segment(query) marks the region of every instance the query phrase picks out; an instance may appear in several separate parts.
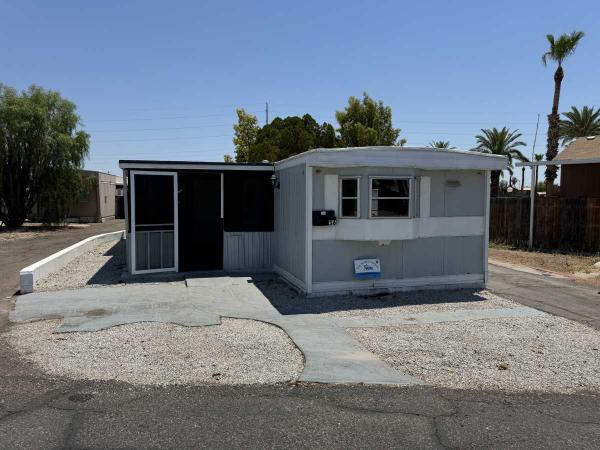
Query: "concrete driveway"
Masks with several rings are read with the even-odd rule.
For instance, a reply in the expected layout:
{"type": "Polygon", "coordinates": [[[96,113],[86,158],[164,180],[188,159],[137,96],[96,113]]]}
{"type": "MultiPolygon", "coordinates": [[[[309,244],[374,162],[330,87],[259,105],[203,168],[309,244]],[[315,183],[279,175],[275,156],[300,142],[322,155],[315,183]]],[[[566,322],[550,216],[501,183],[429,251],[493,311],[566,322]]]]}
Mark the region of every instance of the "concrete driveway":
{"type": "MultiPolygon", "coordinates": [[[[260,288],[248,277],[207,277],[188,279],[184,282],[137,284],[28,294],[18,298],[10,319],[16,322],[62,317],[63,319],[55,332],[95,331],[118,325],[137,322],[163,322],[189,326],[219,325],[221,317],[257,320],[273,324],[283,329],[305,356],[305,367],[299,379],[307,382],[391,384],[401,385],[420,384],[419,380],[393,369],[364,348],[345,331],[349,328],[377,327],[421,323],[428,323],[513,317],[528,317],[544,314],[529,307],[460,309],[400,314],[341,316],[298,311],[293,314],[285,314],[273,305],[278,303],[270,292],[260,288]]],[[[465,299],[470,297],[470,293],[464,292],[465,299]]]]}

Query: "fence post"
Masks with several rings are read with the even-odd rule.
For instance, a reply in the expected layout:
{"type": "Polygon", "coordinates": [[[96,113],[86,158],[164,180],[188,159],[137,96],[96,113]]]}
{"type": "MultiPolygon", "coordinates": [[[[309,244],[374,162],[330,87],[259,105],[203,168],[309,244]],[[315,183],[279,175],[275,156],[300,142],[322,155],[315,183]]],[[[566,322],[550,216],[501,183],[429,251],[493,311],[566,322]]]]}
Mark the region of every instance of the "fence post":
{"type": "Polygon", "coordinates": [[[531,166],[532,172],[532,183],[530,191],[530,214],[529,229],[529,233],[528,248],[532,250],[533,244],[534,223],[535,209],[535,192],[537,184],[537,167],[535,167],[531,166]]]}

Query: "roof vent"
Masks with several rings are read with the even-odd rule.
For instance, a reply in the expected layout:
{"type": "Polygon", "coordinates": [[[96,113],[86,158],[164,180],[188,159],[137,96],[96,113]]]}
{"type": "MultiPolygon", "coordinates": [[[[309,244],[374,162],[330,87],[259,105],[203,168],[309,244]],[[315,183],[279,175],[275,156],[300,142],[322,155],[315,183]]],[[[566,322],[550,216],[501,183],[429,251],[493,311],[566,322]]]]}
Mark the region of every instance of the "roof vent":
{"type": "Polygon", "coordinates": [[[587,136],[586,139],[589,140],[593,140],[597,137],[595,136],[587,136]]]}

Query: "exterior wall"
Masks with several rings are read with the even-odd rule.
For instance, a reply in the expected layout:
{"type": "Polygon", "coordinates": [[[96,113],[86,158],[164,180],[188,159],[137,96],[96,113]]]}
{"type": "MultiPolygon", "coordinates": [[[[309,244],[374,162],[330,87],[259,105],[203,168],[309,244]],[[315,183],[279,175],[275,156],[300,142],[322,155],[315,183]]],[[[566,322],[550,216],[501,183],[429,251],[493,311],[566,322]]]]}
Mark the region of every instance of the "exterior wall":
{"type": "Polygon", "coordinates": [[[224,232],[224,238],[223,261],[224,270],[229,271],[272,271],[272,232],[224,232]]]}
{"type": "Polygon", "coordinates": [[[101,221],[108,219],[114,219],[115,215],[115,207],[116,185],[117,176],[103,173],[99,173],[98,195],[99,209],[99,216],[101,221]]]}
{"type": "Polygon", "coordinates": [[[485,211],[485,171],[433,171],[431,172],[422,172],[421,176],[431,176],[430,215],[434,217],[480,216],[483,216],[485,211]]]}
{"type": "Polygon", "coordinates": [[[566,164],[561,166],[561,176],[560,195],[564,198],[593,197],[600,198],[600,164],[566,164]]]}
{"type": "Polygon", "coordinates": [[[301,282],[305,283],[306,216],[306,177],[304,164],[286,169],[275,171],[279,184],[279,188],[275,190],[275,205],[274,258],[275,269],[281,269],[294,277],[301,282]]]}
{"type": "MultiPolygon", "coordinates": [[[[353,259],[378,258],[381,262],[381,279],[392,279],[396,280],[426,277],[436,277],[467,274],[483,274],[483,236],[470,236],[466,237],[442,237],[392,241],[389,245],[379,246],[377,242],[359,241],[342,241],[330,240],[313,241],[313,282],[357,281],[354,275],[353,259]]],[[[366,285],[373,280],[364,280],[366,285]]]]}
{"type": "MultiPolygon", "coordinates": [[[[325,175],[330,174],[341,176],[361,176],[360,185],[360,206],[361,218],[368,218],[369,212],[369,177],[381,175],[415,176],[418,182],[419,177],[430,177],[431,181],[430,202],[430,217],[453,217],[484,216],[485,171],[424,171],[416,169],[376,167],[361,168],[315,169],[313,177],[313,209],[325,209],[325,175]]],[[[413,187],[414,208],[415,216],[419,215],[419,185],[417,181],[413,187]]]]}
{"type": "Polygon", "coordinates": [[[98,173],[84,171],[83,175],[93,177],[93,183],[86,196],[81,198],[79,202],[70,209],[69,218],[78,219],[81,221],[98,221],[99,216],[98,193],[98,173]]]}
{"type": "MultiPolygon", "coordinates": [[[[334,169],[328,168],[319,168],[313,169],[313,210],[327,209],[325,203],[325,175],[352,176],[360,176],[360,214],[361,218],[368,218],[369,214],[369,206],[368,202],[369,196],[369,177],[379,175],[387,176],[391,175],[406,176],[416,176],[418,172],[414,169],[379,167],[359,167],[355,168],[339,168],[334,169]]],[[[336,212],[338,206],[336,202],[336,212]]]]}
{"type": "Polygon", "coordinates": [[[480,285],[484,283],[486,271],[485,254],[486,194],[486,170],[423,171],[418,169],[375,167],[358,167],[354,168],[315,168],[313,176],[313,209],[338,209],[339,189],[335,188],[334,196],[329,192],[335,184],[335,179],[327,175],[360,176],[360,218],[339,218],[336,226],[312,227],[312,278],[314,293],[367,289],[379,287],[395,288],[458,285],[480,285]],[[411,214],[409,218],[369,218],[369,176],[386,176],[393,175],[414,177],[411,187],[411,214]],[[358,280],[354,273],[353,260],[378,257],[381,263],[381,276],[374,280],[358,280]]]}
{"type": "Polygon", "coordinates": [[[117,176],[100,172],[82,171],[84,176],[90,176],[94,178],[93,184],[87,195],[71,208],[69,218],[85,222],[101,222],[115,217],[115,206],[116,184],[117,176]]]}

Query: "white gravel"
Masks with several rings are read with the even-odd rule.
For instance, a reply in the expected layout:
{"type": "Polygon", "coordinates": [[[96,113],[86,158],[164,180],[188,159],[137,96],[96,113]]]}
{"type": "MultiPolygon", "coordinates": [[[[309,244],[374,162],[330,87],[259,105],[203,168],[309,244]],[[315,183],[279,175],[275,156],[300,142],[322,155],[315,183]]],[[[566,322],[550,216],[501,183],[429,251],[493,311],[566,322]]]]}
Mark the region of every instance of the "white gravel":
{"type": "Polygon", "coordinates": [[[235,319],[223,319],[221,325],[204,327],[184,327],[170,324],[140,323],[120,326],[97,332],[85,333],[51,334],[59,322],[54,320],[13,325],[5,336],[18,353],[51,375],[79,379],[102,380],[116,380],[137,384],[236,384],[275,383],[297,380],[303,366],[303,356],[285,333],[275,326],[256,321],[235,319]]]}
{"type": "Polygon", "coordinates": [[[396,369],[432,384],[453,388],[475,389],[479,388],[515,391],[537,391],[572,392],[588,390],[600,391],[600,332],[584,325],[560,317],[546,317],[498,319],[375,328],[349,329],[349,333],[360,341],[365,348],[376,354],[396,369]]]}
{"type": "Polygon", "coordinates": [[[121,282],[121,275],[125,268],[125,242],[122,240],[118,242],[108,242],[102,243],[77,257],[60,269],[37,281],[35,285],[35,291],[49,291],[69,289],[75,289],[83,287],[95,287],[105,285],[113,285],[121,282]]]}

